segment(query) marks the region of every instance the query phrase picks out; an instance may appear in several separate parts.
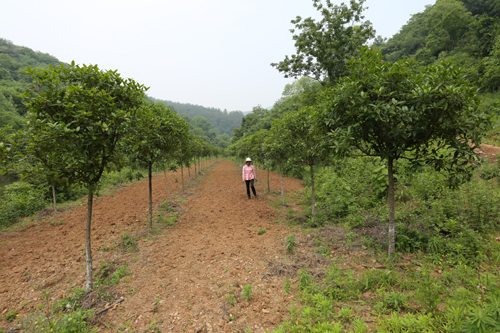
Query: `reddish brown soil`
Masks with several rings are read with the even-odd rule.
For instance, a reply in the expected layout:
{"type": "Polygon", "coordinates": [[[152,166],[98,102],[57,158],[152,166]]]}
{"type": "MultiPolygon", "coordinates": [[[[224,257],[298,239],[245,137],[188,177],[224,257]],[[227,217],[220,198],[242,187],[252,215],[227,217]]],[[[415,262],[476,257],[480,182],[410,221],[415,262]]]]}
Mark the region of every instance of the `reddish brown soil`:
{"type": "Polygon", "coordinates": [[[485,144],[481,144],[481,146],[483,154],[489,157],[490,161],[494,161],[496,160],[496,156],[500,153],[500,147],[495,146],[493,145],[485,144]]]}
{"type": "MultiPolygon", "coordinates": [[[[105,250],[118,242],[122,232],[133,234],[145,229],[148,203],[147,180],[118,190],[114,194],[101,197],[94,204],[92,237],[95,267],[101,262],[126,261],[132,274],[120,282],[116,289],[126,298],[117,309],[108,311],[101,320],[115,330],[130,320],[133,329],[142,331],[155,320],[161,331],[182,332],[193,332],[202,327],[208,332],[231,332],[249,327],[256,333],[276,327],[286,313],[293,296],[283,298],[283,279],[272,276],[266,268],[267,259],[283,256],[283,239],[290,231],[288,227],[273,222],[277,217],[264,192],[265,171],[260,172],[261,181],[256,185],[260,199],[248,200],[239,168],[233,162],[223,161],[215,166],[201,181],[200,185],[182,206],[185,212],[176,226],[157,236],[141,239],[139,252],[126,254],[116,250],[105,250]],[[253,299],[246,303],[239,294],[243,285],[253,285],[253,299]],[[233,292],[237,300],[234,307],[225,301],[229,283],[234,286],[233,292]],[[267,231],[260,237],[257,233],[260,226],[267,231]],[[160,301],[158,306],[152,306],[156,299],[160,301]]],[[[42,289],[51,289],[55,295],[66,294],[72,287],[84,285],[84,224],[87,206],[83,205],[51,218],[47,218],[23,230],[6,232],[0,234],[0,312],[16,310],[25,315],[39,303],[42,289]],[[56,221],[52,227],[49,221],[56,221]]],[[[155,206],[168,198],[164,176],[160,174],[153,179],[153,192],[155,206]]],[[[180,172],[167,174],[175,197],[179,197],[180,172]]],[[[304,188],[297,179],[284,178],[285,191],[290,192],[304,188]]],[[[279,190],[279,176],[271,172],[271,190],[279,190]]],[[[0,320],[0,327],[8,327],[3,315],[0,320]]],[[[109,331],[104,325],[102,331],[109,331]]]]}

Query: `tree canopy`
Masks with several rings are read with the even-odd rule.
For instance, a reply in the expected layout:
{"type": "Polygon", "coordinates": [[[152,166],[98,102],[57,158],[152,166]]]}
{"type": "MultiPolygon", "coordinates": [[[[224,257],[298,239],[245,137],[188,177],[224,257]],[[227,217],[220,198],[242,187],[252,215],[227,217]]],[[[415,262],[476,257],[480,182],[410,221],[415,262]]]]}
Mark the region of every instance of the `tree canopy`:
{"type": "Polygon", "coordinates": [[[73,63],[69,66],[50,67],[46,70],[28,68],[26,73],[34,80],[23,96],[26,100],[27,114],[27,123],[23,133],[25,145],[22,158],[38,160],[49,172],[57,174],[69,183],[84,184],[88,189],[88,207],[86,229],[87,277],[86,289],[92,289],[92,257],[90,236],[93,198],[93,193],[104,171],[108,168],[119,166],[124,162],[116,147],[126,133],[131,119],[142,104],[144,95],[145,87],[132,80],[123,78],[115,71],[102,71],[96,66],[78,66],[73,63]]]}
{"type": "Polygon", "coordinates": [[[418,69],[416,62],[409,60],[401,60],[394,63],[384,62],[381,54],[364,48],[361,59],[350,60],[349,64],[351,75],[341,80],[339,84],[323,93],[324,109],[324,122],[332,139],[331,143],[338,153],[351,155],[378,156],[387,161],[389,170],[390,239],[389,254],[394,252],[394,183],[392,171],[393,162],[398,159],[407,159],[416,165],[427,164],[438,170],[446,170],[450,177],[451,185],[459,183],[468,177],[472,169],[478,162],[476,150],[481,142],[482,134],[488,125],[488,118],[478,110],[479,102],[476,89],[462,76],[460,69],[446,62],[418,69]]]}
{"type": "Polygon", "coordinates": [[[350,0],[349,6],[345,4],[335,5],[329,0],[324,5],[321,0],[313,0],[313,5],[322,15],[320,22],[310,18],[303,19],[299,16],[290,22],[295,25],[295,29],[291,29],[297,53],[290,57],[286,56],[284,60],[270,65],[282,72],[286,78],[291,77],[296,79],[304,76],[312,78],[324,85],[333,85],[341,77],[346,76],[346,61],[357,56],[359,48],[375,35],[370,21],[363,21],[364,17],[362,13],[364,9],[363,5],[366,0],[350,0]]]}

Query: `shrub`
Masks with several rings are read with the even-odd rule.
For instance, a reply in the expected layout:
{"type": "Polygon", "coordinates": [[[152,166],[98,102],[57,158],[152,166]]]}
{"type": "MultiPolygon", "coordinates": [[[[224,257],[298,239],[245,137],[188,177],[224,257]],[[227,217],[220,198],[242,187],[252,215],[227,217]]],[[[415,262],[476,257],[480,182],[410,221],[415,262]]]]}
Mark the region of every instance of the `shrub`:
{"type": "Polygon", "coordinates": [[[0,201],[0,227],[6,227],[17,221],[19,218],[29,216],[45,207],[46,203],[44,199],[43,192],[30,184],[25,182],[16,182],[6,186],[3,198],[0,201]]]}

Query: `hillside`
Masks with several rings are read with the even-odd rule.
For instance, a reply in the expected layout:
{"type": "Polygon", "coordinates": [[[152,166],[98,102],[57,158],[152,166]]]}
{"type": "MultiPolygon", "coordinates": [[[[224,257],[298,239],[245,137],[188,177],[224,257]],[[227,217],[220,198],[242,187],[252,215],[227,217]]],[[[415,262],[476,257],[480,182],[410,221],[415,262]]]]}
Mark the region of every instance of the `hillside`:
{"type": "Polygon", "coordinates": [[[31,79],[27,75],[20,73],[27,67],[49,68],[49,65],[58,66],[61,62],[54,57],[48,54],[35,51],[29,48],[15,45],[11,42],[5,39],[0,38],[0,127],[10,125],[17,129],[21,126],[22,118],[26,111],[21,99],[18,95],[24,92],[31,79]]]}
{"type": "Polygon", "coordinates": [[[444,60],[449,61],[463,68],[465,73],[470,81],[480,87],[483,93],[497,93],[500,87],[500,39],[500,26],[498,22],[498,16],[500,12],[500,1],[473,0],[439,0],[433,5],[427,7],[424,11],[413,15],[408,22],[400,31],[387,41],[377,44],[388,61],[396,61],[405,57],[414,59],[424,66],[435,62],[444,60]]]}
{"type": "Polygon", "coordinates": [[[221,110],[217,108],[204,107],[204,106],[185,103],[175,102],[167,100],[162,100],[148,97],[151,101],[159,102],[174,108],[180,115],[184,114],[192,118],[197,116],[201,116],[207,119],[211,123],[214,128],[219,129],[220,134],[225,134],[232,136],[234,128],[239,128],[243,117],[243,112],[239,111],[233,111],[221,110]]]}
{"type": "MultiPolygon", "coordinates": [[[[29,66],[33,68],[48,68],[50,65],[57,66],[63,63],[56,58],[48,54],[36,51],[26,47],[16,45],[5,39],[0,38],[0,128],[10,125],[15,128],[19,128],[22,123],[22,118],[26,112],[25,108],[19,95],[25,91],[31,79],[21,72],[29,66]]],[[[240,111],[229,112],[214,108],[210,108],[198,105],[161,100],[151,97],[147,97],[148,101],[162,103],[171,107],[181,114],[184,114],[192,118],[199,116],[206,118],[217,135],[227,135],[223,137],[226,142],[232,134],[234,128],[239,128],[244,114],[240,111]]],[[[225,144],[218,144],[218,146],[225,146],[225,144]]]]}

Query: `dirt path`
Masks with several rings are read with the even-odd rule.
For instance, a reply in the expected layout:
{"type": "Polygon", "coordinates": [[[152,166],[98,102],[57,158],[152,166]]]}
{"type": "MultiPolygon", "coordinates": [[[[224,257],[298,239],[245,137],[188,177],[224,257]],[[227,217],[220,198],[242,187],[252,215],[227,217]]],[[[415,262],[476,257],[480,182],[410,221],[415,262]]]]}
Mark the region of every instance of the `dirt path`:
{"type": "MultiPolygon", "coordinates": [[[[136,272],[128,285],[122,285],[123,291],[135,290],[121,309],[110,314],[109,322],[120,323],[120,318],[128,318],[135,314],[150,310],[155,299],[161,299],[158,313],[148,312],[134,318],[132,329],[144,328],[155,320],[163,330],[175,332],[193,332],[206,325],[206,331],[221,332],[242,331],[248,327],[254,332],[262,332],[276,326],[288,311],[288,304],[291,298],[284,298],[282,279],[271,277],[266,270],[267,258],[277,256],[283,248],[283,239],[290,232],[286,226],[270,222],[276,219],[276,214],[266,201],[262,185],[256,187],[261,197],[256,200],[248,200],[242,183],[240,170],[231,162],[222,162],[202,180],[197,192],[185,205],[186,211],[177,227],[159,241],[141,246],[141,256],[130,268],[136,272]],[[241,286],[252,285],[253,299],[247,303],[241,297],[241,286]],[[237,300],[234,307],[230,305],[225,295],[229,293],[229,285],[233,286],[233,294],[237,300]],[[262,235],[257,235],[260,227],[267,231],[262,235]]],[[[295,189],[303,187],[299,181],[287,178],[285,186],[295,189]]],[[[277,176],[273,174],[273,186],[277,188],[277,176]]]]}
{"type": "MultiPolygon", "coordinates": [[[[267,259],[283,255],[283,239],[289,232],[289,227],[271,222],[277,218],[264,193],[265,173],[261,170],[257,191],[261,197],[255,201],[247,199],[239,168],[233,162],[225,161],[215,166],[202,180],[195,192],[182,206],[185,212],[175,227],[154,239],[142,239],[139,253],[126,254],[102,250],[117,241],[121,233],[144,230],[147,210],[147,181],[124,188],[109,196],[100,198],[95,205],[93,243],[96,267],[99,261],[127,261],[132,274],[117,286],[125,300],[117,309],[109,311],[102,320],[114,330],[127,327],[142,331],[152,324],[166,332],[193,332],[202,327],[208,332],[231,332],[251,328],[253,332],[263,332],[276,326],[288,312],[288,306],[293,297],[283,297],[283,279],[271,276],[266,269],[267,259]],[[251,301],[244,301],[240,294],[244,285],[252,285],[253,297],[251,301]],[[231,283],[236,301],[234,306],[230,305],[225,296],[231,283]],[[257,235],[260,226],[267,231],[262,235],[257,235]],[[159,300],[158,307],[152,304],[159,300]]],[[[50,226],[50,219],[24,231],[0,235],[0,312],[15,310],[25,313],[39,302],[41,290],[49,288],[62,292],[84,284],[83,229],[86,207],[82,206],[57,216],[57,221],[63,220],[63,224],[50,226]]],[[[168,197],[163,174],[153,178],[155,206],[168,197]]],[[[285,178],[285,190],[292,191],[304,188],[299,180],[285,178]]],[[[179,190],[180,184],[173,179],[181,175],[169,172],[169,179],[174,191],[179,190]]],[[[279,176],[272,172],[271,190],[279,189],[279,176]]]]}

